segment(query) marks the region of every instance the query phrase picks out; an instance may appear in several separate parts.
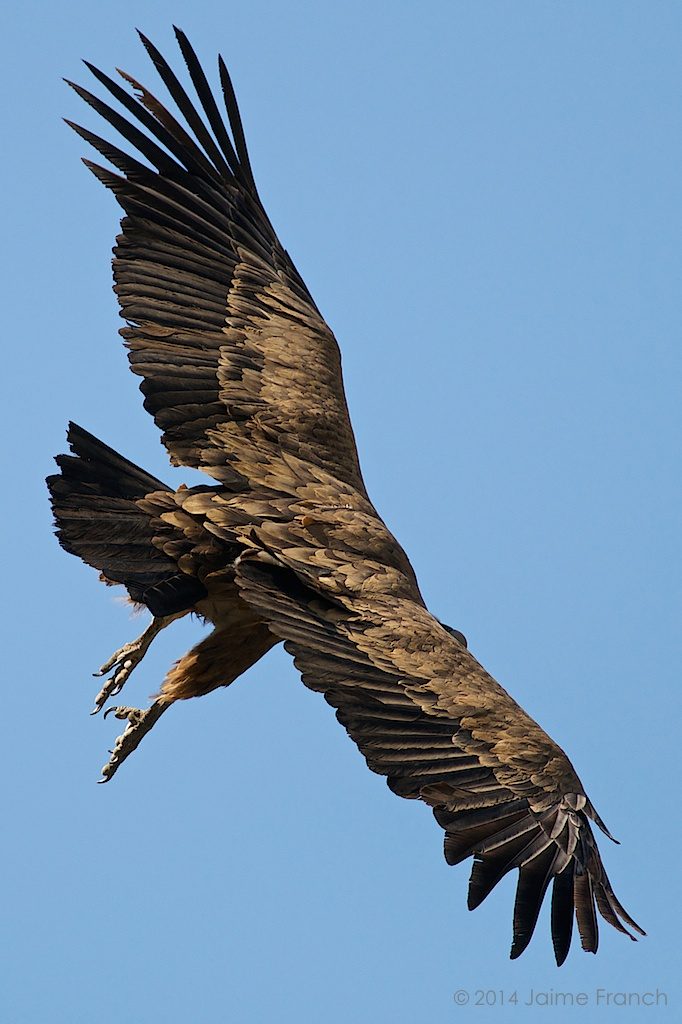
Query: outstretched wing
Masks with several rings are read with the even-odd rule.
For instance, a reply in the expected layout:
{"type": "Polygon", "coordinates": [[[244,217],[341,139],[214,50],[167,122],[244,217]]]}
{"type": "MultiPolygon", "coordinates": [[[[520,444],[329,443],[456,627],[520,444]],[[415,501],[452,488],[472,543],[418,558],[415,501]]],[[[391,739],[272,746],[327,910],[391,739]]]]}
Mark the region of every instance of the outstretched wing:
{"type": "Polygon", "coordinates": [[[242,596],[291,652],[307,686],[324,694],[373,770],[387,776],[390,788],[399,795],[428,802],[445,831],[445,856],[453,864],[474,855],[468,905],[474,909],[510,869],[520,869],[514,913],[512,957],[519,956],[530,941],[547,887],[552,883],[552,936],[558,964],[568,953],[575,916],[584,949],[595,952],[598,940],[597,911],[617,930],[630,934],[625,926],[641,931],[618,902],[604,870],[588,818],[609,834],[592,806],[573,767],[562,750],[425,607],[407,557],[369,503],[349,487],[261,440],[254,446],[242,445],[234,455],[234,469],[250,483],[248,493],[186,493],[183,511],[202,516],[209,532],[243,549],[236,563],[236,582],[242,596]]]}
{"type": "MultiPolygon", "coordinates": [[[[373,593],[348,600],[338,579],[328,596],[304,584],[292,570],[259,561],[259,555],[241,560],[238,577],[241,593],[285,642],[307,686],[322,692],[374,771],[386,776],[390,788],[400,796],[425,800],[445,832],[445,856],[450,865],[474,856],[468,896],[469,910],[478,906],[511,868],[519,871],[513,918],[512,959],[520,956],[530,942],[547,887],[553,883],[551,929],[556,961],[560,965],[568,955],[575,916],[583,949],[596,953],[598,942],[597,911],[619,931],[632,936],[623,923],[644,934],[617,900],[602,864],[587,816],[601,824],[565,754],[483,669],[476,659],[411,598],[407,588],[388,594],[373,593]]],[[[385,571],[376,563],[374,585],[385,571]]],[[[288,562],[286,552],[279,551],[275,561],[288,562]]],[[[291,560],[301,564],[301,548],[291,560]]]]}
{"type": "Polygon", "coordinates": [[[117,173],[85,160],[97,177],[113,192],[126,213],[114,252],[115,287],[127,327],[122,330],[133,371],[143,377],[141,388],[174,463],[202,469],[221,481],[233,443],[254,431],[365,493],[345,399],[338,346],[271,225],[256,190],[232,85],[223,61],[219,59],[219,72],[228,125],[223,118],[200,65],[183,32],[175,32],[203,113],[199,112],[160,52],[142,35],[142,41],[180,112],[179,121],[143,86],[122,72],[137,98],[90,64],[89,69],[125,110],[126,116],[72,82],[74,90],[124,137],[141,159],[134,157],[82,127],[67,122],[117,169],[117,173]]]}
{"type": "Polygon", "coordinates": [[[406,555],[365,499],[302,461],[285,456],[263,441],[255,447],[243,445],[235,455],[234,468],[250,482],[247,494],[187,494],[184,510],[204,517],[208,530],[243,549],[236,563],[236,581],[242,595],[294,657],[306,685],[324,694],[373,770],[387,776],[390,788],[400,796],[426,801],[445,830],[445,856],[453,864],[474,855],[468,906],[475,908],[510,869],[520,869],[514,912],[512,958],[520,955],[530,941],[547,887],[552,883],[552,936],[558,964],[568,953],[575,916],[584,950],[597,951],[597,911],[619,931],[641,930],[620,905],[606,876],[588,819],[606,830],[588,799],[575,770],[562,750],[483,668],[470,652],[426,610],[406,555]]]}

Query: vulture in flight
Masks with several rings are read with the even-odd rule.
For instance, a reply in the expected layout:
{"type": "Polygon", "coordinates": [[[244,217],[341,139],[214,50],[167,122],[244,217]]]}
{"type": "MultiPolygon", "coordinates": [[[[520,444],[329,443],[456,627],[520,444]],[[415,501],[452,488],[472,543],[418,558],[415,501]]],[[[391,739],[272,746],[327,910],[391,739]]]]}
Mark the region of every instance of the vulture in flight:
{"type": "Polygon", "coordinates": [[[96,711],[119,692],[159,631],[191,612],[213,625],[213,631],[171,668],[150,708],[108,707],[126,725],[102,774],[106,782],[172,704],[228,685],[282,640],[308,687],[322,693],[374,772],[384,775],[393,793],[428,803],[444,833],[444,852],[449,865],[474,857],[467,906],[475,909],[507,872],[518,868],[511,957],[518,958],[530,941],[547,887],[551,884],[551,934],[557,964],[566,960],[575,918],[583,950],[597,951],[597,912],[620,933],[642,932],[617,899],[606,874],[589,821],[609,835],[565,753],[479,664],[460,632],[442,624],[426,608],[408,557],[378,515],[365,489],[344,393],[338,344],[271,225],[256,188],[235,95],[225,64],[219,59],[220,94],[214,94],[184,33],[175,31],[196,97],[192,98],[161,54],[144,35],[141,40],[178,111],[175,115],[131,75],[120,73],[128,89],[88,63],[88,68],[117,105],[111,105],[79,85],[68,83],[123,139],[122,147],[68,121],[108,165],[84,161],[125,211],[112,262],[130,364],[173,464],[203,470],[212,483],[172,489],[73,423],[67,432],[71,454],[56,457],[59,473],[48,478],[59,542],[99,571],[105,584],[122,584],[135,604],[149,609],[153,621],[138,639],[117,651],[99,670],[107,679],[96,699],[96,711]]]}

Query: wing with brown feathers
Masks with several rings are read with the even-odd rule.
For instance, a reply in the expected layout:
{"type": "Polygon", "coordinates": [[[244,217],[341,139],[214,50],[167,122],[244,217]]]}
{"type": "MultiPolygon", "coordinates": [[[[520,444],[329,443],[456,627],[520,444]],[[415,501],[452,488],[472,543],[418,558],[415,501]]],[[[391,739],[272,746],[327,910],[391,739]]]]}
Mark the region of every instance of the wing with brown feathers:
{"type": "Polygon", "coordinates": [[[233,443],[257,430],[285,450],[321,467],[365,493],[345,399],[338,346],[289,257],[280,244],[257,194],[231,81],[221,58],[219,72],[229,127],[225,124],[197,59],[183,32],[175,32],[203,113],[199,112],[160,52],[142,35],[143,42],[185,122],[181,124],[146,88],[124,73],[137,98],[90,64],[89,69],[126,112],[127,117],[76,84],[74,90],[138,152],[140,160],[81,127],[68,123],[115,167],[118,173],[86,161],[91,170],[115,195],[126,213],[114,252],[115,287],[127,327],[122,330],[133,371],[143,377],[141,388],[174,463],[199,468],[222,480],[233,443]]]}
{"type": "Polygon", "coordinates": [[[587,817],[597,818],[571,765],[561,750],[483,669],[471,654],[417,603],[401,596],[355,598],[352,602],[307,586],[291,569],[263,562],[255,555],[240,562],[238,577],[241,594],[284,640],[307,686],[324,694],[373,771],[385,775],[391,789],[400,796],[420,799],[432,806],[437,821],[445,830],[445,856],[450,865],[474,856],[468,896],[469,910],[478,906],[508,871],[519,868],[513,919],[512,959],[518,957],[530,942],[547,887],[553,882],[551,928],[556,961],[561,965],[568,954],[575,916],[583,949],[596,953],[598,938],[596,909],[618,930],[632,936],[622,922],[642,932],[616,898],[603,867],[587,817]]]}
{"type": "Polygon", "coordinates": [[[384,774],[395,794],[428,802],[445,831],[445,857],[452,865],[474,855],[468,907],[476,908],[509,870],[520,870],[514,912],[512,958],[520,955],[530,941],[547,887],[552,883],[552,935],[557,963],[562,963],[569,951],[574,915],[585,951],[597,951],[597,911],[618,930],[630,935],[623,923],[642,932],[616,898],[603,867],[588,818],[609,834],[587,797],[576,772],[563,751],[425,607],[405,553],[362,495],[261,438],[257,444],[242,444],[234,456],[232,468],[250,483],[245,493],[187,493],[182,509],[201,517],[214,535],[243,550],[235,565],[239,592],[292,654],[307,686],[323,693],[374,771],[384,774]]]}

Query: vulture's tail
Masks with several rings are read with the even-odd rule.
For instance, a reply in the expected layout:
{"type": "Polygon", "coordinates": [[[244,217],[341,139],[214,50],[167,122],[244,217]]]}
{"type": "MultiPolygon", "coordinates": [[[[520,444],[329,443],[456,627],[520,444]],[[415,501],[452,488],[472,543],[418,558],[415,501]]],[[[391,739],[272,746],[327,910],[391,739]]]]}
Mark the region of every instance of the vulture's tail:
{"type": "Polygon", "coordinates": [[[56,461],[61,472],[47,478],[59,541],[63,548],[99,570],[104,582],[124,584],[133,600],[146,605],[155,616],[167,615],[190,608],[207,593],[199,579],[178,571],[177,563],[153,544],[154,528],[152,517],[137,503],[151,493],[170,490],[165,484],[135,465],[79,426],[71,423],[66,435],[73,455],[58,455],[56,461]]]}

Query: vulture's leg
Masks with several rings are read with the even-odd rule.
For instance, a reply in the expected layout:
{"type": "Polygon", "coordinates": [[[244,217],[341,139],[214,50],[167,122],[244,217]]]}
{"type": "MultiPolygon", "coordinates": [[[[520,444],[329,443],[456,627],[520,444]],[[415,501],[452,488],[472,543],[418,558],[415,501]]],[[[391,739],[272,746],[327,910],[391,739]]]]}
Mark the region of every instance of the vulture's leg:
{"type": "Polygon", "coordinates": [[[173,621],[187,612],[183,612],[161,617],[154,617],[145,631],[135,640],[126,644],[116,651],[101,667],[94,675],[99,678],[113,669],[113,674],[107,680],[95,698],[95,705],[92,714],[98,713],[109,698],[119,693],[134,669],[142,660],[155,637],[167,626],[173,621]]]}
{"type": "Polygon", "coordinates": [[[137,747],[143,738],[153,727],[170,704],[162,700],[156,700],[150,707],[144,710],[125,706],[111,707],[104,712],[104,717],[113,712],[116,718],[127,722],[125,729],[116,739],[109,761],[102,769],[102,778],[99,782],[105,782],[111,779],[120,765],[137,747]]]}
{"type": "Polygon", "coordinates": [[[103,777],[100,781],[105,782],[112,778],[118,768],[156,723],[167,708],[177,701],[204,695],[222,686],[227,686],[278,642],[265,626],[250,617],[235,618],[215,630],[188,652],[169,671],[157,697],[147,710],[127,706],[111,707],[105,713],[127,722],[126,728],[116,741],[109,760],[102,770],[103,777]]]}

